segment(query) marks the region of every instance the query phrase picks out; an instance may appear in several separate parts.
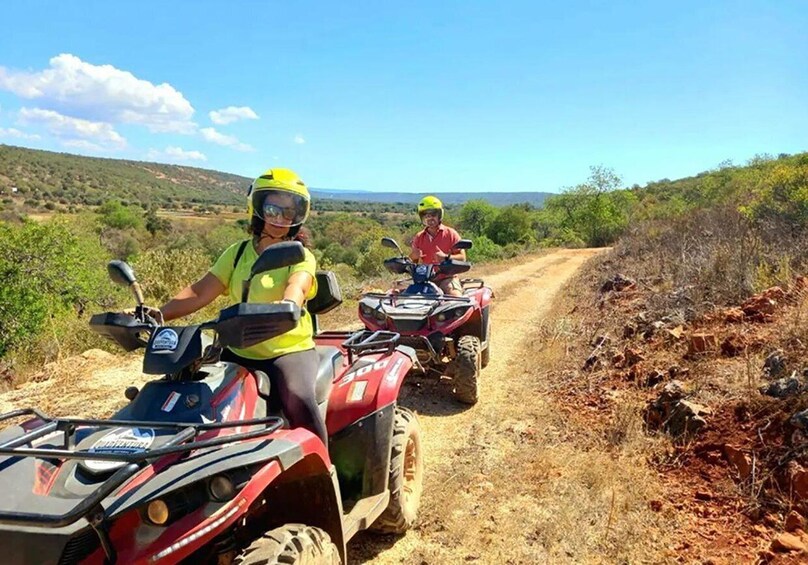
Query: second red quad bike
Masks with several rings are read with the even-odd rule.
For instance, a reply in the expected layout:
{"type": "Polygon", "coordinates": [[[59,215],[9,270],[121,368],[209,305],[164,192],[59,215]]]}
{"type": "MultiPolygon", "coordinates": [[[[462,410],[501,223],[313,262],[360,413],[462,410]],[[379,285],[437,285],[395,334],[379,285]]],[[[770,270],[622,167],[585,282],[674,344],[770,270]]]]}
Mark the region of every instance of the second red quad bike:
{"type": "MultiPolygon", "coordinates": [[[[315,391],[329,431],[329,446],[308,430],[287,428],[266,374],[217,360],[222,346],[247,347],[295,328],[301,312],[293,303],[248,304],[249,280],[246,284],[242,303],[223,309],[214,321],[188,326],[161,326],[149,317],[132,270],[123,262],[112,262],[109,271],[115,281],[132,287],[139,302],[134,316],[112,312],[93,316],[91,326],[129,351],[145,346],[143,371],[160,377],[139,389],[132,387],[125,392],[130,402],[110,419],[53,418],[29,408],[0,415],[0,421],[25,420],[0,432],[0,540],[3,564],[134,563],[250,564],[267,563],[346,563],[346,542],[361,530],[402,533],[415,523],[421,494],[423,469],[419,424],[414,414],[396,403],[401,381],[418,359],[412,349],[399,345],[394,332],[320,333],[315,337],[320,361],[315,391]],[[203,331],[214,332],[214,342],[203,331]]],[[[303,260],[303,251],[298,242],[271,245],[256,261],[250,277],[303,260]]],[[[319,272],[317,296],[306,305],[313,315],[329,311],[342,301],[333,273],[319,272]]]]}
{"type": "MultiPolygon", "coordinates": [[[[367,329],[373,331],[394,331],[401,335],[400,342],[414,348],[422,365],[432,374],[451,376],[456,399],[467,404],[475,404],[479,399],[478,383],[480,372],[489,362],[491,329],[490,310],[493,291],[480,279],[462,279],[463,297],[444,294],[435,282],[442,276],[456,275],[469,271],[471,263],[449,259],[437,264],[416,264],[405,255],[394,239],[386,237],[382,239],[382,246],[396,249],[400,256],[383,261],[385,266],[392,273],[410,275],[411,283],[402,291],[394,290],[384,293],[370,293],[363,295],[359,303],[359,317],[367,329]]],[[[472,241],[460,240],[453,250],[471,249],[472,241]]]]}

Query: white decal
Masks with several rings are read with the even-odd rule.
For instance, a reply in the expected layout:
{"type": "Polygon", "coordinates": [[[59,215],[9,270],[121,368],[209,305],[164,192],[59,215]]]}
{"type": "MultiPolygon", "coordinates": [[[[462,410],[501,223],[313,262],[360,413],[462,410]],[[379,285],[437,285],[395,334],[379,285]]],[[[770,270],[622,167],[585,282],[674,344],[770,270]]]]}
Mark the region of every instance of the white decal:
{"type": "Polygon", "coordinates": [[[404,358],[399,358],[393,366],[388,374],[386,375],[385,380],[392,384],[396,382],[398,378],[398,374],[400,369],[404,362],[404,358]]]}
{"type": "Polygon", "coordinates": [[[368,382],[366,381],[355,381],[349,390],[347,397],[347,402],[358,402],[362,400],[365,392],[367,388],[368,382]]]}
{"type": "MultiPolygon", "coordinates": [[[[155,437],[154,430],[147,428],[116,428],[98,440],[88,451],[94,453],[131,454],[145,451],[153,444],[155,437]]],[[[83,462],[86,467],[94,471],[103,471],[122,466],[122,462],[114,461],[87,460],[83,462]]]]}
{"type": "Polygon", "coordinates": [[[153,341],[151,347],[151,351],[175,351],[178,344],[178,335],[175,330],[168,328],[164,328],[158,332],[153,341]]]}
{"type": "Polygon", "coordinates": [[[175,406],[177,402],[182,395],[174,390],[167,398],[161,408],[162,411],[167,412],[171,412],[175,406]]]}
{"type": "Polygon", "coordinates": [[[363,376],[372,371],[384,369],[388,365],[389,361],[388,359],[384,359],[372,364],[365,365],[364,367],[348,373],[340,382],[338,386],[342,387],[350,383],[357,377],[363,376]]]}

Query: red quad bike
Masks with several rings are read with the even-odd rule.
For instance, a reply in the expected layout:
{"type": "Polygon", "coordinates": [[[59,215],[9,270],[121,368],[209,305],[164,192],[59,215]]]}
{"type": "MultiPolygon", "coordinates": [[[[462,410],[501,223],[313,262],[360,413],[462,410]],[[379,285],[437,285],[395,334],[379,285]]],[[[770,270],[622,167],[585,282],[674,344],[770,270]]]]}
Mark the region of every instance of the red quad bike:
{"type": "MultiPolygon", "coordinates": [[[[417,361],[414,350],[397,344],[398,335],[392,332],[320,333],[316,339],[320,363],[315,392],[330,435],[328,446],[308,430],[286,428],[266,374],[217,360],[222,346],[246,347],[292,329],[301,315],[295,303],[247,304],[248,280],[242,302],[222,310],[216,319],[199,325],[162,327],[148,316],[133,272],[125,263],[112,261],[109,272],[115,281],[132,287],[139,302],[134,315],[108,313],[92,316],[91,327],[131,351],[145,346],[144,373],[163,376],[138,389],[131,387],[125,393],[130,402],[110,419],[51,418],[29,407],[0,415],[0,422],[27,416],[26,422],[0,431],[0,538],[3,564],[132,563],[346,563],[346,542],[362,529],[402,533],[414,523],[421,495],[423,467],[419,426],[414,414],[396,404],[402,379],[417,361]],[[214,331],[214,342],[202,330],[214,331]]],[[[251,276],[300,261],[304,255],[299,243],[287,242],[270,247],[256,260],[251,276]]],[[[342,301],[333,273],[319,272],[317,296],[306,305],[312,314],[327,312],[342,301]]]]}
{"type": "MultiPolygon", "coordinates": [[[[393,273],[410,275],[412,282],[405,290],[365,294],[359,301],[359,317],[369,331],[394,331],[400,334],[400,342],[414,348],[421,363],[430,372],[452,377],[455,395],[458,400],[467,404],[474,404],[479,400],[478,385],[480,370],[488,364],[490,357],[490,308],[493,292],[481,279],[462,279],[463,296],[459,297],[444,294],[434,281],[441,275],[455,275],[466,272],[471,268],[471,263],[448,259],[438,264],[416,264],[407,257],[393,239],[384,237],[381,245],[397,250],[401,256],[385,260],[384,266],[393,273]]],[[[471,249],[472,241],[460,240],[453,250],[471,249]]]]}

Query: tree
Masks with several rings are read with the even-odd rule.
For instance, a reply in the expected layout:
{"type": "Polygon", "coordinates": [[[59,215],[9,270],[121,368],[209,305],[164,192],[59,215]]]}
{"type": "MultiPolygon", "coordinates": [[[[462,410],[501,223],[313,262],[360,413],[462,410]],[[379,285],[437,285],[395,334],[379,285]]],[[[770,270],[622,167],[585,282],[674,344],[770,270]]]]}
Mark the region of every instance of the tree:
{"type": "Polygon", "coordinates": [[[142,224],[142,218],[137,212],[125,206],[118,200],[109,200],[100,206],[98,210],[100,222],[104,225],[111,228],[116,229],[139,228],[142,224]]]}
{"type": "Polygon", "coordinates": [[[145,229],[153,236],[162,231],[167,233],[171,228],[171,224],[167,219],[157,216],[156,209],[150,208],[145,215],[145,229]]]}
{"type": "Polygon", "coordinates": [[[488,227],[496,217],[498,209],[486,201],[481,199],[475,199],[465,203],[460,210],[458,227],[462,233],[471,236],[480,236],[486,233],[488,227]]]}
{"type": "Polygon", "coordinates": [[[533,234],[531,214],[521,206],[517,205],[512,205],[501,210],[488,227],[487,234],[490,239],[497,244],[502,245],[506,245],[512,243],[525,243],[535,239],[533,234]]]}
{"type": "Polygon", "coordinates": [[[613,170],[602,166],[592,166],[590,170],[590,176],[586,183],[565,190],[561,195],[550,197],[545,203],[545,210],[539,215],[545,232],[555,238],[562,234],[564,239],[575,239],[576,234],[589,245],[597,247],[607,245],[613,242],[625,228],[636,197],[630,190],[620,190],[621,179],[613,170]]]}

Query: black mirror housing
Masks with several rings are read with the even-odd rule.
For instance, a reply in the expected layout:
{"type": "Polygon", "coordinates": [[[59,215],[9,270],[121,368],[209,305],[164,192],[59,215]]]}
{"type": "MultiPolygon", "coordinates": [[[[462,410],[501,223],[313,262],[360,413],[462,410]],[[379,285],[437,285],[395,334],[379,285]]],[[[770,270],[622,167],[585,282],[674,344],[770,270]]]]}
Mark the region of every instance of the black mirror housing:
{"type": "Polygon", "coordinates": [[[250,277],[251,278],[260,273],[279,268],[286,267],[302,262],[305,258],[305,254],[303,246],[299,241],[289,241],[275,244],[268,247],[264,250],[252,266],[250,277]]]}
{"type": "Polygon", "coordinates": [[[132,267],[125,262],[120,260],[113,260],[108,263],[107,268],[110,279],[116,284],[128,287],[137,282],[132,267]]]}

